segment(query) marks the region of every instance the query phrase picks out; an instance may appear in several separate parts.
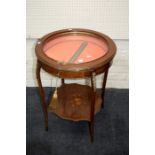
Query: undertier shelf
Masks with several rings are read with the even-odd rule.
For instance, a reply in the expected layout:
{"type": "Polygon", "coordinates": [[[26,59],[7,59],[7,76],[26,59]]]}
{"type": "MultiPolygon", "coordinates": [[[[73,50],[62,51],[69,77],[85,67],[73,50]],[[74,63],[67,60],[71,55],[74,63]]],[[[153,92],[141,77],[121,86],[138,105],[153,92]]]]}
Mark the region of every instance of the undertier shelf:
{"type": "MultiPolygon", "coordinates": [[[[54,99],[52,96],[48,107],[48,111],[51,112],[55,113],[58,116],[64,119],[70,120],[77,121],[83,120],[90,121],[90,116],[92,97],[92,88],[89,86],[77,84],[64,84],[58,88],[57,91],[57,98],[54,99]]],[[[95,104],[94,115],[100,111],[102,102],[101,93],[100,89],[96,91],[95,100],[95,104]]]]}

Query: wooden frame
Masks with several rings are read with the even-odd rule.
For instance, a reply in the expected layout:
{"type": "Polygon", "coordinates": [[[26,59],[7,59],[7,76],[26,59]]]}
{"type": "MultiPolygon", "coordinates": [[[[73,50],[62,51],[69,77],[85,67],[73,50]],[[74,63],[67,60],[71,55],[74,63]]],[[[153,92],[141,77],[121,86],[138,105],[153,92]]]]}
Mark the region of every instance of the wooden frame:
{"type": "Polygon", "coordinates": [[[111,65],[114,56],[116,52],[116,47],[113,41],[107,36],[101,33],[94,31],[86,29],[80,29],[74,28],[76,29],[67,29],[54,32],[51,33],[46,35],[40,39],[39,40],[36,45],[35,52],[36,50],[37,62],[37,66],[36,73],[39,89],[40,94],[42,102],[42,107],[44,115],[45,123],[45,129],[48,130],[48,113],[46,104],[45,99],[45,93],[43,89],[41,80],[40,76],[40,72],[41,68],[45,70],[47,72],[53,75],[58,76],[58,73],[60,78],[62,78],[62,84],[64,84],[64,78],[84,78],[88,77],[91,79],[92,93],[93,98],[91,104],[89,127],[91,142],[93,142],[94,136],[94,112],[95,96],[96,90],[94,86],[95,85],[94,81],[95,75],[102,73],[106,73],[104,75],[102,89],[102,108],[104,104],[104,99],[105,89],[107,78],[109,68],[111,65]],[[105,41],[107,41],[106,42],[108,46],[108,51],[106,55],[100,58],[90,62],[79,64],[66,64],[64,65],[56,62],[55,60],[51,59],[44,54],[43,47],[48,41],[54,39],[59,36],[66,35],[70,34],[68,35],[82,34],[89,35],[105,41]]]}

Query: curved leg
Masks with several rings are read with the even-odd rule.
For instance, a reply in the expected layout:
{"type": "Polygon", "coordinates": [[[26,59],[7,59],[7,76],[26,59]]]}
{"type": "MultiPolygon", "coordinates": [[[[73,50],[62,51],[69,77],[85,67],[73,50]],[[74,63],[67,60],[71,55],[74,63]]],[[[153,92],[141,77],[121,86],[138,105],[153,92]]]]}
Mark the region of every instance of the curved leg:
{"type": "Polygon", "coordinates": [[[42,103],[42,107],[44,115],[45,123],[45,130],[48,131],[48,114],[46,104],[45,96],[44,89],[43,89],[41,80],[40,75],[41,66],[39,62],[37,62],[37,66],[36,71],[37,80],[39,88],[40,95],[42,103]]]}
{"type": "Polygon", "coordinates": [[[95,77],[94,73],[91,77],[91,81],[92,91],[92,97],[91,108],[90,117],[89,128],[90,136],[91,144],[94,140],[94,113],[95,99],[96,94],[95,85],[95,81],[94,77],[95,79],[94,75],[95,77]]]}
{"type": "Polygon", "coordinates": [[[104,102],[105,88],[107,79],[109,68],[108,66],[106,70],[107,71],[105,71],[103,80],[102,91],[102,108],[104,108],[104,102]]]}
{"type": "Polygon", "coordinates": [[[94,121],[92,122],[93,121],[89,122],[88,121],[89,128],[90,138],[90,142],[93,143],[94,139],[94,121]]]}

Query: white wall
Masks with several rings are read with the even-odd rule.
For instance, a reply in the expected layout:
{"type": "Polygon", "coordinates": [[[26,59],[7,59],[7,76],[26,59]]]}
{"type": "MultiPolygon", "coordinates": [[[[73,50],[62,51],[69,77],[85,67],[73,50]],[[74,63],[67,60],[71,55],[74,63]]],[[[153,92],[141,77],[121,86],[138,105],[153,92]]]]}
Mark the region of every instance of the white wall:
{"type": "Polygon", "coordinates": [[[27,0],[27,38],[36,38],[40,37],[45,34],[58,29],[74,27],[88,28],[96,30],[107,34],[114,39],[128,39],[128,0],[27,0]]]}
{"type": "MultiPolygon", "coordinates": [[[[120,88],[128,88],[128,27],[128,0],[27,0],[27,54],[26,60],[27,66],[27,86],[36,86],[35,72],[36,56],[35,58],[34,46],[37,39],[48,33],[59,29],[72,27],[85,28],[91,29],[102,32],[110,36],[116,43],[118,49],[113,65],[110,70],[107,83],[107,87],[120,88]]],[[[44,86],[55,86],[55,78],[46,73],[42,71],[42,77],[44,86]]],[[[97,77],[97,87],[101,87],[102,75],[97,77]]],[[[84,80],[77,80],[76,82],[80,83],[84,83],[84,80]]],[[[70,80],[66,82],[74,82],[70,80]]]]}

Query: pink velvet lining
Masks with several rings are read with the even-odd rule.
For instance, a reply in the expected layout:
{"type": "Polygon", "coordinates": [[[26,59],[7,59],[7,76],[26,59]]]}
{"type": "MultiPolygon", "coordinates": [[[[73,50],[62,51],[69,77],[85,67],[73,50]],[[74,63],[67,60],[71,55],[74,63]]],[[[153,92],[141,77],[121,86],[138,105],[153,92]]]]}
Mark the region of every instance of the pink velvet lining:
{"type": "Polygon", "coordinates": [[[71,36],[65,36],[57,38],[54,40],[52,40],[45,44],[44,49],[43,49],[46,55],[51,58],[57,61],[62,62],[62,61],[67,63],[77,50],[84,41],[88,42],[88,44],[87,46],[76,60],[74,63],[76,64],[80,63],[89,62],[93,60],[97,59],[103,56],[107,53],[108,49],[108,47],[106,43],[102,40],[100,40],[96,38],[88,36],[73,35],[71,36]]]}

